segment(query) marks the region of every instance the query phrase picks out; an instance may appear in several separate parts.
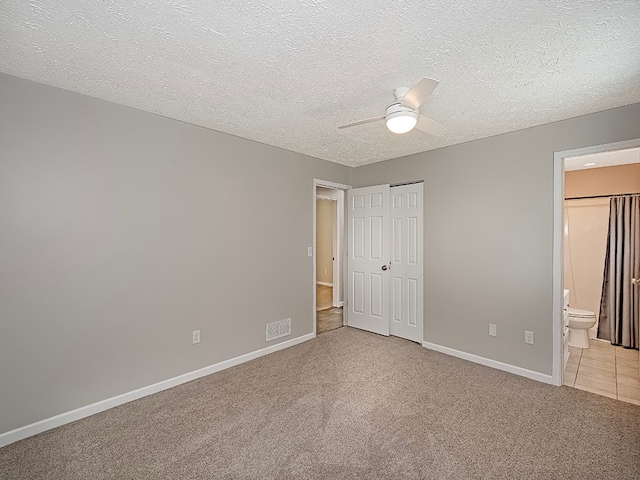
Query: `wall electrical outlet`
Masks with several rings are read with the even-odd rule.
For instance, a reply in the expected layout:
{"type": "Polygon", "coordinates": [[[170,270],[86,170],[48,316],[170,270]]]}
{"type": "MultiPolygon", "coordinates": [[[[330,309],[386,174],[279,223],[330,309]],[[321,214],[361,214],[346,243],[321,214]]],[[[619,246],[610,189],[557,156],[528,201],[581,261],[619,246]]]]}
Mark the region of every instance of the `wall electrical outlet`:
{"type": "Polygon", "coordinates": [[[313,251],[311,246],[307,247],[307,253],[308,257],[312,257],[313,255],[313,251]]]}
{"type": "Polygon", "coordinates": [[[525,331],[525,343],[533,345],[534,343],[534,336],[532,331],[525,331]]]}
{"type": "Polygon", "coordinates": [[[497,336],[497,326],[494,324],[489,324],[489,335],[494,337],[497,336]]]}
{"type": "Polygon", "coordinates": [[[200,330],[194,330],[192,333],[192,344],[195,344],[200,343],[200,330]]]}

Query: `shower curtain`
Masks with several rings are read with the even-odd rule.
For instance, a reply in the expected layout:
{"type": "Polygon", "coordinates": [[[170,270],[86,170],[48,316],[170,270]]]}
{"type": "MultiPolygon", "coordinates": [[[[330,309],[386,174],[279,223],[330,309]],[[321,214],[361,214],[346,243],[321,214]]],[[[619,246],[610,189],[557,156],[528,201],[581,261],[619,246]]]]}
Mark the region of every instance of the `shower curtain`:
{"type": "Polygon", "coordinates": [[[638,349],[640,345],[640,195],[627,195],[611,198],[608,240],[606,253],[598,332],[598,338],[610,341],[613,345],[621,345],[628,348],[638,349]]]}

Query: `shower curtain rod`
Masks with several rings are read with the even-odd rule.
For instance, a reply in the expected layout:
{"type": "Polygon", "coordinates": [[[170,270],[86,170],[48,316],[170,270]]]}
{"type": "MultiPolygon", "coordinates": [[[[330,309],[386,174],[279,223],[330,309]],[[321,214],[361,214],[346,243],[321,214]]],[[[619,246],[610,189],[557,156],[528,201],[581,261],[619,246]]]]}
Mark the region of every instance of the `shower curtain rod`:
{"type": "Polygon", "coordinates": [[[633,195],[640,195],[640,192],[636,192],[634,193],[615,194],[611,195],[601,195],[589,196],[573,197],[565,198],[565,200],[589,199],[604,198],[608,198],[624,196],[633,195]]]}

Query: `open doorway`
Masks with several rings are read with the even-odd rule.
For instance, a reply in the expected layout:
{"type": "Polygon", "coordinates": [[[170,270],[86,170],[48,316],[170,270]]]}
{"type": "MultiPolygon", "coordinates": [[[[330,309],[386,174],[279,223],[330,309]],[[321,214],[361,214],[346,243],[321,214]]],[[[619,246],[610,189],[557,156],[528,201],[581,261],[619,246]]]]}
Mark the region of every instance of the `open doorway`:
{"type": "Polygon", "coordinates": [[[344,206],[345,190],[349,186],[318,180],[314,180],[314,300],[314,330],[317,335],[342,327],[346,322],[343,312],[344,298],[344,287],[343,268],[345,252],[344,206]]]}
{"type": "MultiPolygon", "coordinates": [[[[609,338],[611,329],[632,322],[630,330],[637,330],[637,284],[625,274],[612,280],[609,266],[628,268],[635,278],[640,272],[635,271],[635,259],[625,267],[626,253],[616,247],[616,225],[620,220],[616,208],[619,203],[637,202],[640,194],[640,139],[632,141],[556,153],[555,160],[554,311],[556,323],[554,330],[554,371],[565,385],[628,402],[640,404],[640,359],[638,355],[637,338],[633,341],[609,338]],[[630,319],[616,319],[607,313],[625,309],[620,306],[632,296],[630,319]],[[615,283],[615,292],[621,285],[625,292],[613,294],[610,287],[615,283]],[[617,305],[612,311],[607,305],[612,297],[617,305]]],[[[628,245],[638,244],[638,228],[634,227],[633,241],[625,244],[624,250],[629,250],[628,245]]],[[[637,245],[634,249],[633,259],[637,256],[637,245]]],[[[635,212],[632,216],[637,217],[637,203],[635,212]]]]}

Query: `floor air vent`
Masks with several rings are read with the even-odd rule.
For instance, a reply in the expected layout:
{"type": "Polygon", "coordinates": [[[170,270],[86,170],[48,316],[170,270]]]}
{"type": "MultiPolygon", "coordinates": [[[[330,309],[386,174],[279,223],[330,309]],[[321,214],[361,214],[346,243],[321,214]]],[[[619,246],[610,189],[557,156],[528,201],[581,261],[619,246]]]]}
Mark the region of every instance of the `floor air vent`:
{"type": "Polygon", "coordinates": [[[283,337],[287,336],[291,334],[291,318],[286,319],[271,323],[266,325],[266,341],[271,341],[283,337]]]}

